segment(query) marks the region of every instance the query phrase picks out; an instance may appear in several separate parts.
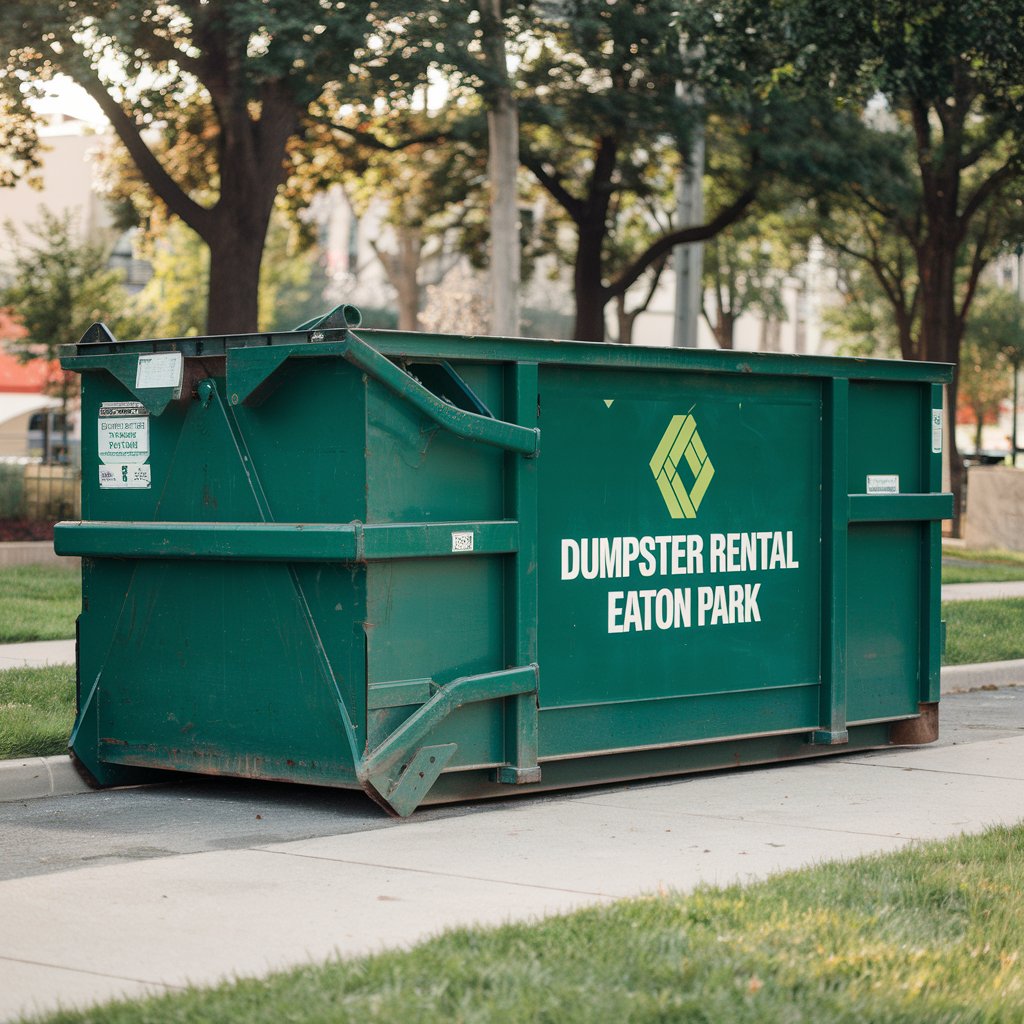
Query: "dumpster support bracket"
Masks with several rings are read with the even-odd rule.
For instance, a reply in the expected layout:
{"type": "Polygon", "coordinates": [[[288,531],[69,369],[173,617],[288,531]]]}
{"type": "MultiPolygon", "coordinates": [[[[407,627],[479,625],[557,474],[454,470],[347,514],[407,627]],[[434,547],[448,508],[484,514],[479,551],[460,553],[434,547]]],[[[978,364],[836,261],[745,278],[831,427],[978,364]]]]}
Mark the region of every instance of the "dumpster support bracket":
{"type": "MultiPolygon", "coordinates": [[[[514,664],[536,664],[539,658],[538,647],[538,460],[508,452],[506,456],[505,474],[508,482],[506,515],[520,524],[518,551],[506,564],[507,658],[514,664]]],[[[493,780],[499,784],[514,785],[536,784],[542,780],[538,761],[539,737],[539,677],[534,693],[524,693],[506,703],[505,744],[508,763],[494,771],[493,780]]],[[[509,367],[506,375],[504,403],[507,415],[515,422],[532,429],[537,428],[539,416],[539,369],[536,363],[522,362],[509,367]]]]}
{"type": "Polygon", "coordinates": [[[847,716],[847,598],[849,509],[848,480],[849,381],[836,379],[827,381],[823,389],[824,442],[823,446],[822,565],[822,652],[819,715],[820,727],[810,734],[810,744],[833,747],[848,743],[847,716]]]}
{"type": "Polygon", "coordinates": [[[407,719],[384,741],[362,759],[357,772],[359,780],[370,795],[401,817],[412,813],[456,751],[456,743],[421,746],[430,733],[460,707],[466,704],[528,695],[535,709],[538,672],[536,664],[496,672],[459,678],[437,689],[433,696],[407,719]]]}

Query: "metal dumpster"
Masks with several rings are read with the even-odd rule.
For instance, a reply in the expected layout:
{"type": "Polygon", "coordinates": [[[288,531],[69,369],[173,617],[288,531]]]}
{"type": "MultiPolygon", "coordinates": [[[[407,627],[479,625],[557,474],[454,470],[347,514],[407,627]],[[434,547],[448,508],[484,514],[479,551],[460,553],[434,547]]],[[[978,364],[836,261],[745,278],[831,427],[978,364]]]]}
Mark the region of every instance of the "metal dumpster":
{"type": "Polygon", "coordinates": [[[78,715],[69,746],[82,767],[104,786],[166,778],[168,769],[359,788],[400,816],[419,804],[783,760],[936,738],[938,725],[940,520],[953,510],[941,488],[942,386],[951,369],[930,364],[364,331],[350,306],[290,333],[119,342],[100,324],[63,352],[62,366],[82,374],[82,520],[56,526],[56,551],[83,557],[83,603],[78,632],[78,715]]]}

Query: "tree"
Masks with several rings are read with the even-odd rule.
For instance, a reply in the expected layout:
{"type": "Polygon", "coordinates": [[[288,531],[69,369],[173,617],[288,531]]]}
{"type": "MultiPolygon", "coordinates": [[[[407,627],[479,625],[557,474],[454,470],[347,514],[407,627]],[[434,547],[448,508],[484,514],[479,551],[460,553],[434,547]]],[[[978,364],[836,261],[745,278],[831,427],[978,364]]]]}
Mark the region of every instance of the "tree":
{"type": "MultiPolygon", "coordinates": [[[[180,221],[174,220],[161,226],[146,242],[146,252],[155,272],[136,298],[135,305],[150,321],[152,333],[157,337],[197,336],[203,332],[207,299],[205,283],[209,255],[200,238],[180,221]]],[[[261,271],[258,326],[261,331],[289,330],[325,310],[327,281],[319,249],[300,234],[284,212],[275,210],[270,223],[261,271]]]]}
{"type": "Polygon", "coordinates": [[[179,220],[174,219],[162,226],[160,230],[148,239],[145,250],[154,272],[138,296],[138,304],[152,316],[154,337],[183,337],[203,334],[208,303],[208,281],[209,251],[198,235],[179,220]]]}
{"type": "MultiPolygon", "coordinates": [[[[897,0],[875,0],[833,4],[825,20],[817,0],[804,0],[788,10],[793,39],[811,61],[830,68],[834,95],[847,100],[851,112],[869,115],[846,120],[879,152],[888,149],[887,171],[854,176],[845,196],[858,208],[869,246],[861,254],[876,260],[870,248],[883,233],[892,253],[909,262],[910,272],[889,276],[872,267],[887,294],[898,277],[911,286],[890,298],[898,317],[917,320],[910,334],[901,326],[901,346],[905,357],[959,363],[960,346],[983,268],[1019,217],[1019,192],[1024,179],[1024,48],[1021,44],[1021,5],[997,0],[941,0],[923,5],[897,0]]],[[[950,431],[949,453],[952,487],[959,500],[964,472],[950,431]]],[[[957,372],[949,389],[949,408],[957,408],[957,372]]],[[[892,262],[884,253],[878,266],[892,262]]]]}
{"type": "MultiPolygon", "coordinates": [[[[993,400],[997,402],[1006,397],[1012,381],[1014,425],[1011,436],[1011,446],[1015,448],[1019,442],[1016,430],[1019,373],[1024,356],[1024,316],[1018,296],[1002,288],[990,287],[979,289],[975,310],[965,330],[961,363],[961,390],[962,404],[970,405],[976,412],[985,401],[981,393],[985,385],[982,375],[995,378],[991,390],[998,393],[993,400]]],[[[979,414],[976,449],[980,448],[980,432],[981,418],[979,414]]],[[[1015,463],[1016,451],[1011,451],[1015,463]]]]}
{"type": "MultiPolygon", "coordinates": [[[[83,240],[75,218],[71,213],[55,214],[44,208],[39,222],[30,226],[31,240],[25,238],[10,224],[5,225],[11,253],[10,281],[0,292],[0,305],[9,307],[28,333],[12,350],[21,359],[42,357],[49,361],[56,360],[59,346],[77,341],[94,322],[104,321],[120,336],[136,337],[147,333],[148,320],[137,312],[123,287],[121,275],[108,267],[109,247],[94,239],[83,240]]],[[[68,403],[73,393],[75,375],[62,372],[59,387],[66,433],[68,403]]]]}
{"type": "Polygon", "coordinates": [[[534,26],[537,44],[518,72],[522,134],[520,160],[560,209],[574,231],[573,290],[576,313],[575,336],[586,341],[605,339],[605,305],[626,293],[655,264],[663,261],[675,244],[707,238],[742,215],[753,199],[754,186],[748,182],[706,225],[687,225],[668,231],[652,231],[648,242],[610,273],[610,245],[616,201],[622,195],[643,199],[653,195],[646,171],[653,166],[672,177],[697,115],[691,102],[680,98],[676,84],[688,72],[680,55],[675,3],[657,0],[642,5],[576,0],[559,6],[561,16],[534,26]]]}
{"type": "MultiPolygon", "coordinates": [[[[708,242],[704,254],[704,300],[701,311],[720,348],[734,348],[736,322],[746,313],[759,314],[765,324],[787,319],[782,290],[787,276],[794,274],[807,260],[811,234],[806,219],[799,210],[785,203],[784,194],[776,196],[764,194],[758,205],[758,214],[729,227],[708,242]],[[762,212],[765,206],[777,207],[777,212],[762,212]]],[[[706,188],[713,194],[716,183],[710,182],[706,188]]]]}
{"type": "MultiPolygon", "coordinates": [[[[210,249],[207,330],[213,334],[256,330],[260,265],[271,212],[294,150],[302,142],[307,113],[329,82],[344,81],[350,100],[373,97],[367,82],[401,32],[385,3],[361,4],[291,0],[257,3],[246,0],[188,0],[156,5],[137,0],[109,4],[98,0],[60,0],[46,5],[10,0],[0,8],[0,42],[6,52],[5,66],[0,66],[0,89],[5,107],[27,121],[18,137],[24,144],[23,161],[34,151],[29,100],[33,90],[59,72],[69,75],[96,100],[148,186],[170,212],[197,233],[210,249]],[[186,158],[188,173],[161,159],[149,142],[149,131],[157,127],[186,158]],[[201,170],[202,188],[197,191],[191,170],[201,170]]],[[[391,64],[386,72],[397,84],[403,73],[415,79],[421,68],[391,64]]]]}
{"type": "Polygon", "coordinates": [[[824,86],[830,72],[816,65],[799,70],[783,5],[752,4],[751,17],[775,18],[774,33],[751,41],[749,19],[726,15],[731,3],[698,0],[682,9],[670,0],[655,0],[642,4],[600,0],[574,0],[561,4],[519,69],[523,164],[558,205],[575,233],[574,280],[577,337],[594,341],[604,338],[604,305],[627,292],[677,245],[709,239],[751,213],[770,183],[787,179],[791,184],[791,199],[817,187],[818,176],[842,174],[843,160],[835,147],[819,145],[814,128],[831,104],[824,86]],[[704,223],[661,226],[618,267],[609,263],[609,239],[614,231],[615,196],[654,197],[645,173],[654,166],[674,179],[699,122],[712,121],[719,130],[707,133],[707,175],[718,184],[704,223]]]}
{"type": "Polygon", "coordinates": [[[838,301],[822,311],[824,337],[838,343],[837,350],[840,355],[886,358],[900,358],[900,326],[896,321],[891,300],[876,278],[860,259],[843,251],[831,251],[831,266],[836,275],[838,301]]]}
{"type": "Polygon", "coordinates": [[[397,295],[400,330],[417,330],[424,288],[437,284],[465,253],[475,265],[484,263],[487,238],[487,156],[479,105],[472,95],[453,91],[441,108],[429,111],[392,111],[366,124],[380,145],[366,146],[342,167],[327,167],[314,187],[321,187],[333,177],[340,179],[354,211],[363,217],[373,209],[384,212],[380,222],[389,229],[370,243],[397,295]]]}
{"type": "Polygon", "coordinates": [[[995,419],[1002,401],[1008,396],[1010,381],[1010,365],[999,345],[992,343],[995,339],[968,331],[965,335],[961,349],[959,399],[958,412],[969,412],[975,420],[974,449],[976,453],[982,451],[982,435],[985,422],[995,419]]]}

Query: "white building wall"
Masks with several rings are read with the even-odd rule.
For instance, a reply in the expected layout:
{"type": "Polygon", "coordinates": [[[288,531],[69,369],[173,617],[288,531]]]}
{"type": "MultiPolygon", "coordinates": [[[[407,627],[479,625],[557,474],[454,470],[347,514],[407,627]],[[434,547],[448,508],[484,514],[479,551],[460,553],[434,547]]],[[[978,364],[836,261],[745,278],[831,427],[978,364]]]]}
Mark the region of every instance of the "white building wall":
{"type": "MultiPolygon", "coordinates": [[[[30,228],[39,222],[44,208],[58,215],[69,210],[77,217],[83,237],[89,237],[112,226],[110,216],[98,192],[95,155],[105,145],[109,143],[109,138],[94,131],[87,122],[54,114],[49,123],[41,132],[45,147],[42,157],[42,166],[36,176],[41,183],[41,188],[34,187],[25,180],[10,188],[0,189],[0,226],[10,222],[24,239],[30,238],[30,228]]],[[[0,247],[0,270],[10,262],[10,246],[5,236],[0,247]]]]}

